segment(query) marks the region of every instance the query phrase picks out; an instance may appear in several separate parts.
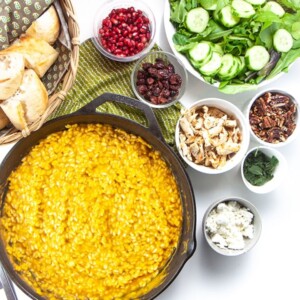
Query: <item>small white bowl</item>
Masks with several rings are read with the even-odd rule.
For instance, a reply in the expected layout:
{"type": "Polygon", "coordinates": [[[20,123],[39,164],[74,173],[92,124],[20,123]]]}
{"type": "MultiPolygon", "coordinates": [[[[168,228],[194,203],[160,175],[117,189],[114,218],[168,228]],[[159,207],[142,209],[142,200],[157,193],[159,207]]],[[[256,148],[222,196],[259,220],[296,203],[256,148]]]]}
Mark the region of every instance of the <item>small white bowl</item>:
{"type": "Polygon", "coordinates": [[[298,124],[299,122],[299,104],[295,97],[285,91],[281,90],[272,89],[272,90],[268,89],[270,90],[264,90],[256,94],[250,101],[245,111],[245,115],[247,120],[249,123],[250,132],[252,140],[262,145],[267,147],[278,148],[286,145],[293,141],[296,137],[300,129],[298,124]],[[278,93],[284,95],[288,97],[295,103],[296,107],[296,119],[295,117],[296,126],[293,132],[285,141],[276,143],[273,143],[265,141],[255,134],[250,123],[250,122],[249,118],[251,109],[256,100],[268,92],[273,93],[278,93]]]}
{"type": "Polygon", "coordinates": [[[287,172],[287,162],[284,156],[277,150],[273,148],[263,146],[259,146],[253,148],[248,151],[243,160],[241,166],[241,175],[244,183],[247,188],[251,191],[255,193],[262,194],[268,193],[272,191],[278,187],[283,182],[287,172]],[[244,167],[245,161],[249,154],[256,151],[259,150],[267,156],[270,157],[275,156],[278,160],[279,161],[277,166],[273,175],[274,177],[263,185],[259,186],[252,185],[245,177],[244,174],[244,167]]]}
{"type": "Polygon", "coordinates": [[[238,127],[239,127],[242,134],[242,139],[241,146],[238,152],[231,158],[230,158],[222,168],[216,169],[195,163],[187,158],[182,152],[180,145],[179,134],[180,136],[180,124],[179,126],[180,118],[178,121],[176,126],[175,135],[175,140],[177,148],[181,156],[186,163],[194,169],[202,173],[209,174],[220,174],[228,171],[232,169],[238,165],[242,160],[248,149],[249,143],[250,142],[249,125],[240,109],[233,104],[225,100],[216,98],[208,98],[206,99],[200,100],[191,105],[188,109],[205,106],[218,108],[225,113],[230,116],[237,120],[238,127]]]}
{"type": "MultiPolygon", "coordinates": [[[[260,216],[256,208],[253,204],[246,200],[239,197],[229,197],[224,199],[217,201],[210,205],[204,215],[202,223],[202,227],[205,238],[210,247],[215,251],[220,254],[227,256],[235,256],[243,254],[247,252],[254,247],[254,246],[258,241],[260,237],[262,228],[262,224],[260,216]],[[227,203],[230,201],[235,201],[240,204],[241,207],[245,207],[247,210],[253,214],[252,224],[253,226],[253,238],[244,238],[245,246],[241,249],[231,249],[226,247],[222,249],[217,243],[213,242],[208,230],[207,225],[207,219],[211,212],[221,203],[227,203]]],[[[223,223],[229,220],[225,220],[223,215],[223,223]]]]}

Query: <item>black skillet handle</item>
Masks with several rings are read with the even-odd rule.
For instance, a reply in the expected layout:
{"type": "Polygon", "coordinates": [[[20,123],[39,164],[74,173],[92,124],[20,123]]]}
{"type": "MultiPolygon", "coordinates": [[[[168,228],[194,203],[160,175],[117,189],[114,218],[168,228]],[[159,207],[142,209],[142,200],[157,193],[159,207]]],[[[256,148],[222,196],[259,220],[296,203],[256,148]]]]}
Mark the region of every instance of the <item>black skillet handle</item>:
{"type": "Polygon", "coordinates": [[[0,280],[2,284],[2,286],[4,290],[6,297],[7,300],[18,300],[18,299],[15,292],[12,281],[10,279],[6,273],[1,263],[0,264],[0,280]]]}
{"type": "Polygon", "coordinates": [[[96,98],[77,111],[76,110],[75,114],[82,113],[95,113],[97,108],[101,105],[106,102],[115,102],[122,103],[127,105],[138,109],[143,112],[148,122],[148,128],[155,136],[164,141],[164,139],[159,125],[152,109],[147,105],[137,100],[122,95],[110,93],[105,93],[100,96],[96,98]]]}

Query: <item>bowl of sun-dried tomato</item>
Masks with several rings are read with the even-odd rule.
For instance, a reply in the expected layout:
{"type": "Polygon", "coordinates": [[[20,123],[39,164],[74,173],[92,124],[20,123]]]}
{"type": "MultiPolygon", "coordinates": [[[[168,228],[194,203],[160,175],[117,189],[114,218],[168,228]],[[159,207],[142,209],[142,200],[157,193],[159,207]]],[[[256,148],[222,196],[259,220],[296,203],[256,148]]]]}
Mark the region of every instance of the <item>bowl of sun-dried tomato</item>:
{"type": "Polygon", "coordinates": [[[250,101],[246,110],[246,117],[249,119],[250,129],[252,139],[265,146],[274,147],[281,147],[291,142],[296,136],[299,130],[298,121],[299,120],[298,103],[294,96],[284,91],[275,89],[273,90],[268,90],[262,91],[255,95],[250,101]]]}

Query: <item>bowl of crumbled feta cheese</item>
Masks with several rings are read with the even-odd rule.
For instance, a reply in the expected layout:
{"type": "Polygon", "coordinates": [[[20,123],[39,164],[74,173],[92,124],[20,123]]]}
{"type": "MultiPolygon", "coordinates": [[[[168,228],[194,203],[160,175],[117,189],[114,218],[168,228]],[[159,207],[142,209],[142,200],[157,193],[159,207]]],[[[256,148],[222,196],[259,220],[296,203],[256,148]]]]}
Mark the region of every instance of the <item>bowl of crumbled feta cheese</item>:
{"type": "Polygon", "coordinates": [[[228,256],[236,256],[247,252],[256,244],[260,237],[262,224],[261,223],[261,219],[257,210],[253,204],[246,200],[238,197],[231,197],[213,203],[207,210],[203,219],[203,229],[206,240],[211,248],[220,254],[228,256]]]}

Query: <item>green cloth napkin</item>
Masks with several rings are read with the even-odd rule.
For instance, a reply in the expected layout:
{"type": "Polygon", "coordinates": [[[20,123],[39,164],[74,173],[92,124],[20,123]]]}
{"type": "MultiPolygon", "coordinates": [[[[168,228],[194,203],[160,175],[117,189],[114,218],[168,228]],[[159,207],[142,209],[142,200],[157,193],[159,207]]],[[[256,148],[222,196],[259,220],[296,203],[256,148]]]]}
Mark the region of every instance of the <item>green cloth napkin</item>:
{"type": "MultiPolygon", "coordinates": [[[[100,54],[94,45],[91,38],[80,45],[80,57],[76,80],[73,86],[69,91],[67,97],[56,111],[51,117],[52,118],[71,113],[76,111],[103,93],[108,92],[119,94],[135,98],[134,94],[131,88],[131,83],[130,78],[135,62],[127,63],[116,62],[109,59],[100,54]]],[[[172,146],[175,144],[174,139],[176,123],[180,115],[181,106],[178,102],[170,107],[162,109],[153,109],[160,126],[166,142],[172,146]]],[[[142,112],[134,108],[111,102],[108,102],[99,107],[98,111],[122,116],[135,121],[145,126],[147,122],[142,112]]],[[[158,50],[157,45],[152,50],[158,50]]]]}

